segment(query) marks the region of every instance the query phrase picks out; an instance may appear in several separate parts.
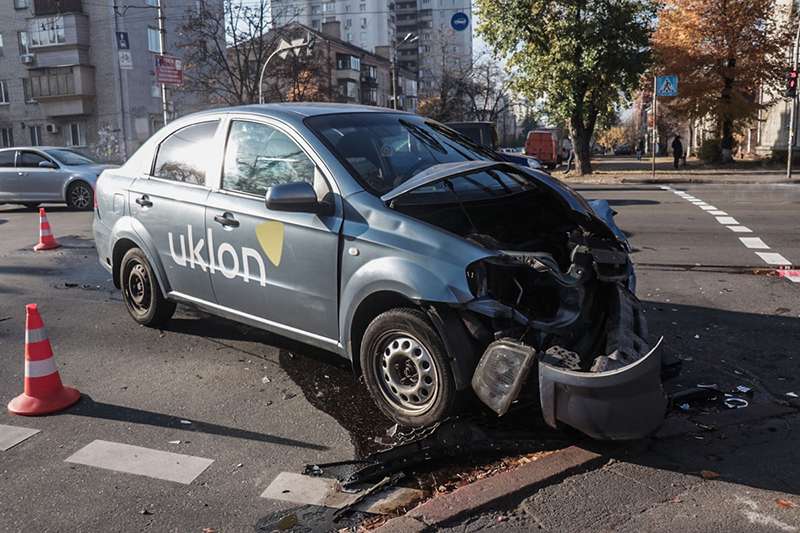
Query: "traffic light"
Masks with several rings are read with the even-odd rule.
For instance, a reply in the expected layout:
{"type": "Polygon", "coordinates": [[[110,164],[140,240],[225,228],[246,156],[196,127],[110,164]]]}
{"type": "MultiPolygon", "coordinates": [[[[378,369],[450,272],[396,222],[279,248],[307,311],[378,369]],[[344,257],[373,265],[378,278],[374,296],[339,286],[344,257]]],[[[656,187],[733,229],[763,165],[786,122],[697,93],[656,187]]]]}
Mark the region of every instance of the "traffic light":
{"type": "Polygon", "coordinates": [[[791,69],[788,75],[785,95],[789,98],[797,98],[798,76],[798,69],[791,69]]]}

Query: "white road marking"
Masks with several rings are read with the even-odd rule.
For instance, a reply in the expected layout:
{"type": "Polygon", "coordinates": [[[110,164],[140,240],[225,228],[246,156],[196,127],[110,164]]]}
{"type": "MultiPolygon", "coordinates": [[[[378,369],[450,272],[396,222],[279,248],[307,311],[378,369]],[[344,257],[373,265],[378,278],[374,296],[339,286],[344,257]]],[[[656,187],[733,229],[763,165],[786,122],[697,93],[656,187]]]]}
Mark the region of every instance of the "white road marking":
{"type": "Polygon", "coordinates": [[[737,233],[752,233],[752,230],[744,226],[725,226],[734,232],[737,233]]]}
{"type": "Polygon", "coordinates": [[[744,245],[746,247],[750,249],[768,249],[770,248],[761,238],[757,237],[740,237],[739,239],[744,245]]]}
{"type": "Polygon", "coordinates": [[[719,216],[721,217],[716,217],[716,219],[720,224],[725,225],[739,225],[739,223],[735,218],[728,216],[719,216]]]}
{"type": "MultiPolygon", "coordinates": [[[[319,477],[312,477],[290,472],[281,472],[262,493],[261,497],[298,504],[323,506],[331,508],[342,508],[352,503],[360,495],[338,491],[338,480],[319,477]]],[[[421,490],[402,487],[392,487],[355,505],[354,508],[361,511],[379,514],[384,514],[421,498],[423,494],[421,490]]]]}
{"type": "Polygon", "coordinates": [[[189,484],[207,468],[212,464],[213,460],[204,458],[162,451],[136,446],[100,440],[95,440],[65,460],[67,462],[80,464],[180,483],[189,484]]]}
{"type": "Polygon", "coordinates": [[[714,211],[709,211],[709,214],[716,216],[727,216],[728,214],[727,212],[719,210],[712,210],[714,211]]]}
{"type": "Polygon", "coordinates": [[[789,261],[779,253],[767,252],[755,252],[760,258],[768,264],[773,265],[791,265],[791,262],[789,261]]]}
{"type": "Polygon", "coordinates": [[[6,451],[29,438],[39,432],[41,430],[16,426],[4,425],[0,424],[0,451],[6,451]]]}
{"type": "Polygon", "coordinates": [[[701,205],[700,208],[705,211],[715,211],[718,209],[714,206],[708,205],[701,205]]]}

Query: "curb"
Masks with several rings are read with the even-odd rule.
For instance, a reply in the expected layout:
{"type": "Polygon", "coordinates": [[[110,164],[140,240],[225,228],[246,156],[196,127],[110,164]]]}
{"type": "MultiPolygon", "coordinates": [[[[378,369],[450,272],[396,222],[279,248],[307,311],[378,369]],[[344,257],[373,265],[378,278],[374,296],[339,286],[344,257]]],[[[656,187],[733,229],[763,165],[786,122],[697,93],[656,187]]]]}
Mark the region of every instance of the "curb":
{"type": "Polygon", "coordinates": [[[624,178],[619,178],[599,179],[595,180],[589,179],[568,179],[558,178],[566,183],[572,185],[606,185],[629,184],[633,185],[637,184],[648,185],[694,185],[707,184],[730,185],[765,185],[788,184],[799,184],[800,180],[790,180],[784,179],[772,180],[768,180],[724,178],[719,179],[711,178],[683,178],[679,177],[671,178],[624,178]]]}
{"type": "Polygon", "coordinates": [[[494,476],[482,479],[457,489],[451,493],[433,498],[413,509],[403,516],[391,520],[374,531],[382,533],[394,533],[403,532],[420,533],[466,516],[482,509],[497,506],[503,499],[522,498],[545,486],[556,483],[567,477],[589,469],[604,462],[605,458],[598,454],[575,446],[571,446],[532,462],[494,476]]]}

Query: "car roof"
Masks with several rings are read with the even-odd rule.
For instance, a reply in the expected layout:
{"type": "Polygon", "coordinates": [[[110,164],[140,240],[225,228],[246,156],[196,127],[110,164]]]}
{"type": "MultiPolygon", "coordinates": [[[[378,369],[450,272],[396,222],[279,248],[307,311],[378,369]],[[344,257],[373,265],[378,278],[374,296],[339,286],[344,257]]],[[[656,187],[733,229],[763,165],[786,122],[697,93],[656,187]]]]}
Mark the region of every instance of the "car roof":
{"type": "Polygon", "coordinates": [[[188,115],[199,117],[205,114],[226,113],[249,113],[289,120],[297,120],[312,116],[348,113],[383,113],[387,112],[409,114],[404,111],[380,107],[363,105],[323,102],[290,102],[286,103],[254,104],[212,109],[188,115]]]}
{"type": "Polygon", "coordinates": [[[45,151],[50,150],[68,150],[72,151],[71,147],[45,146],[14,146],[0,149],[0,151],[23,150],[45,151]]]}

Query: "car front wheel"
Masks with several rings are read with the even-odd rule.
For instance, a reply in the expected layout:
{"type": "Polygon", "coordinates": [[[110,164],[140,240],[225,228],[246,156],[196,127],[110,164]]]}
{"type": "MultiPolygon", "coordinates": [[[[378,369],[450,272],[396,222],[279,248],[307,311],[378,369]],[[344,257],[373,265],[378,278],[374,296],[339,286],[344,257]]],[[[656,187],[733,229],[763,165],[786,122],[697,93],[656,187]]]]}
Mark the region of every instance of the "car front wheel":
{"type": "Polygon", "coordinates": [[[360,360],[367,388],[381,411],[400,425],[414,427],[424,427],[442,420],[454,411],[456,400],[455,384],[442,340],[423,312],[411,308],[386,311],[375,318],[367,328],[361,343],[360,360]]]}
{"type": "Polygon", "coordinates": [[[81,181],[76,181],[67,188],[66,200],[69,208],[77,210],[88,210],[92,208],[93,204],[93,199],[94,193],[90,185],[81,181]]]}
{"type": "Polygon", "coordinates": [[[127,309],[132,318],[140,324],[151,327],[156,327],[164,324],[173,316],[177,304],[165,299],[151,266],[142,250],[138,248],[132,248],[123,257],[120,270],[120,284],[124,301],[127,309]]]}

